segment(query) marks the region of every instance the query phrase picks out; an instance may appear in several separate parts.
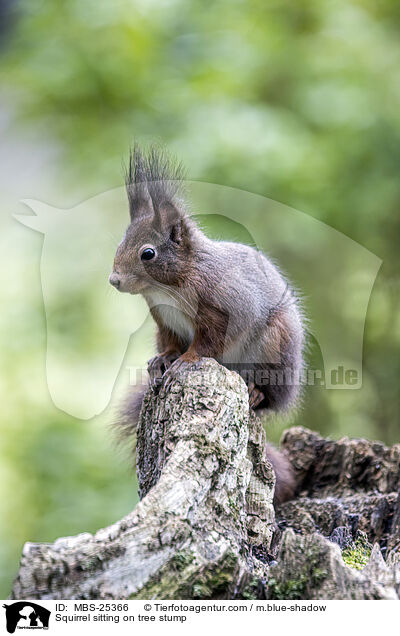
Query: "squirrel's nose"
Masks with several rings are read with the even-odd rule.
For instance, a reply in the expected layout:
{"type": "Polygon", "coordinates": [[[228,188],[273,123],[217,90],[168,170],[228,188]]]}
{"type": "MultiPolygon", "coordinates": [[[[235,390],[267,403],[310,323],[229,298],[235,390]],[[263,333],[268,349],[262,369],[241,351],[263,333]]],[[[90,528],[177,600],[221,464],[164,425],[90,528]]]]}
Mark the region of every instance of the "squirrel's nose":
{"type": "Polygon", "coordinates": [[[119,289],[121,283],[120,276],[114,272],[109,276],[109,281],[111,285],[115,287],[117,289],[119,289]]]}

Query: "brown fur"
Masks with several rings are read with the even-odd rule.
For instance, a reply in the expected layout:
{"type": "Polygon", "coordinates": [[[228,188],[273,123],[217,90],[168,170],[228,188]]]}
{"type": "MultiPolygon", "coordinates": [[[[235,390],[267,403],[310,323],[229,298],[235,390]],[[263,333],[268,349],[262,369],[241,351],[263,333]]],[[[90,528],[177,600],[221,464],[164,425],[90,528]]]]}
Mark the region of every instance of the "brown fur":
{"type": "Polygon", "coordinates": [[[292,465],[284,454],[272,445],[268,444],[266,453],[269,460],[273,467],[276,476],[276,480],[274,498],[274,504],[280,504],[287,500],[292,499],[295,493],[296,484],[294,472],[292,465]]]}

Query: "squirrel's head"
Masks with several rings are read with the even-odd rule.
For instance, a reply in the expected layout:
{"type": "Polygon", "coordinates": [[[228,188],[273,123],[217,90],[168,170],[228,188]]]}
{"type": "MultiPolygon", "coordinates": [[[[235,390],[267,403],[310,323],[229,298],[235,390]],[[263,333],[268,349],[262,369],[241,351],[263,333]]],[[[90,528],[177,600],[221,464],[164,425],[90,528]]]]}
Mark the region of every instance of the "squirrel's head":
{"type": "Polygon", "coordinates": [[[143,292],[147,289],[161,285],[181,285],[183,278],[190,259],[191,245],[192,222],[186,214],[183,202],[180,197],[183,175],[181,164],[175,162],[162,151],[153,147],[146,155],[136,145],[131,152],[128,168],[126,172],[126,184],[131,222],[116,252],[113,270],[109,278],[110,284],[120,291],[134,294],[143,292]]]}

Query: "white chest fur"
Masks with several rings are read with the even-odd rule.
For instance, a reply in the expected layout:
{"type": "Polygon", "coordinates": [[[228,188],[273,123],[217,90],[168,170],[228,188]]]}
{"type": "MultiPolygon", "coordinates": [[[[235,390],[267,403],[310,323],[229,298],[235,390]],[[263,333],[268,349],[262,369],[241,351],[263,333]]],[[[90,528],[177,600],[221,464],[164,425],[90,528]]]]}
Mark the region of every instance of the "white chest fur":
{"type": "MultiPolygon", "coordinates": [[[[146,300],[150,308],[156,307],[164,324],[176,334],[186,341],[191,342],[194,335],[194,328],[193,324],[185,310],[186,301],[184,299],[180,300],[173,295],[162,290],[150,290],[145,293],[146,300]]],[[[190,313],[192,312],[189,304],[187,308],[190,313]]]]}

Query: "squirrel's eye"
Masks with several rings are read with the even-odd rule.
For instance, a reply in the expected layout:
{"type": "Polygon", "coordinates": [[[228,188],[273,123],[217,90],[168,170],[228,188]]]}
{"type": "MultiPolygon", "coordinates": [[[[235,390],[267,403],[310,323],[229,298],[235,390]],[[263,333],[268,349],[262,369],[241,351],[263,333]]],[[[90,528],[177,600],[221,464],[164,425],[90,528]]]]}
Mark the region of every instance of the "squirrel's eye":
{"type": "Polygon", "coordinates": [[[155,257],[156,253],[154,249],[150,248],[146,248],[141,254],[141,260],[146,261],[152,260],[155,257]]]}

